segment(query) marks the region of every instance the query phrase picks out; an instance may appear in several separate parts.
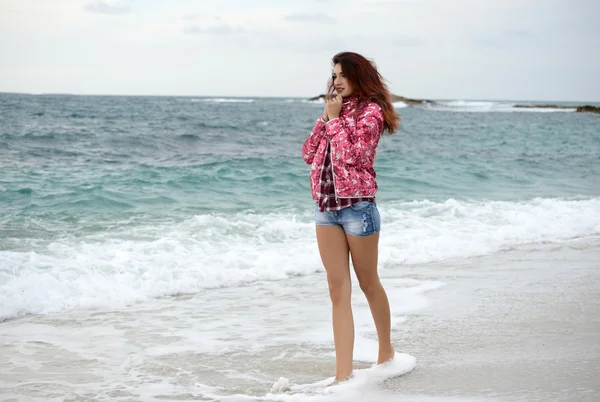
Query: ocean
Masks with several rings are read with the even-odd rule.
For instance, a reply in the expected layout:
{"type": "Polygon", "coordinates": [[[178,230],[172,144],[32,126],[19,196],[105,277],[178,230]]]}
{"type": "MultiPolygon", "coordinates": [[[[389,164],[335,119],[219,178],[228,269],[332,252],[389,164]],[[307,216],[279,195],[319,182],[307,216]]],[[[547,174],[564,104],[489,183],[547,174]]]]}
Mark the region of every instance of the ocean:
{"type": "MultiPolygon", "coordinates": [[[[400,343],[397,360],[389,367],[371,368],[377,356],[376,332],[365,300],[354,281],[357,380],[344,387],[322,388],[322,382],[335,373],[327,284],[317,250],[308,180],[309,166],[302,161],[301,147],[324,105],[299,98],[138,97],[0,94],[0,330],[4,359],[0,393],[15,400],[339,400],[353,400],[359,389],[384,400],[377,385],[386,378],[412,370],[418,358],[400,343]]],[[[415,275],[414,267],[498,255],[510,250],[596,238],[600,235],[600,116],[566,109],[516,109],[512,101],[471,101],[441,100],[436,105],[411,107],[395,104],[403,120],[399,133],[381,138],[375,165],[379,187],[377,200],[382,222],[379,267],[391,303],[393,328],[399,343],[413,315],[430,304],[427,295],[449,285],[434,278],[415,275]]]]}

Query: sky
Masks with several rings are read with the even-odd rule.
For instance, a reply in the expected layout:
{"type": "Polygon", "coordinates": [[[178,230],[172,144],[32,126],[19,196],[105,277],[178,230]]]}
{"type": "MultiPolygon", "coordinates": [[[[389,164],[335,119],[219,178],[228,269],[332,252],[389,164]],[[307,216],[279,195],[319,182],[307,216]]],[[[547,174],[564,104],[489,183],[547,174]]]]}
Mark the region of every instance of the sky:
{"type": "Polygon", "coordinates": [[[0,92],[136,95],[308,97],[323,93],[332,70],[331,57],[339,51],[356,51],[375,61],[392,93],[409,97],[431,99],[581,101],[600,102],[600,0],[213,0],[0,0],[0,92]]]}

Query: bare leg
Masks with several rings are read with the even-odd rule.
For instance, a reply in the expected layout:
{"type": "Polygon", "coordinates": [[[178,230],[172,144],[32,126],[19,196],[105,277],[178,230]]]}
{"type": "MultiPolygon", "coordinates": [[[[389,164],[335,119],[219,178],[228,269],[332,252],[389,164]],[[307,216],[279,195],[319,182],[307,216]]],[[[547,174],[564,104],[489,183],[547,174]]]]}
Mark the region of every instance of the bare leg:
{"type": "Polygon", "coordinates": [[[394,349],[391,343],[391,323],[389,302],[385,291],[379,279],[377,268],[378,260],[378,249],[379,233],[368,236],[355,236],[347,235],[347,239],[349,246],[353,264],[360,286],[366,297],[375,323],[379,341],[379,350],[377,364],[385,362],[394,357],[394,349]]]}
{"type": "Polygon", "coordinates": [[[351,306],[351,281],[349,267],[349,253],[348,244],[343,229],[338,226],[317,226],[316,231],[320,255],[326,270],[328,283],[332,305],[332,315],[334,340],[336,355],[336,371],[335,382],[347,379],[352,373],[354,338],[354,324],[351,306]]]}

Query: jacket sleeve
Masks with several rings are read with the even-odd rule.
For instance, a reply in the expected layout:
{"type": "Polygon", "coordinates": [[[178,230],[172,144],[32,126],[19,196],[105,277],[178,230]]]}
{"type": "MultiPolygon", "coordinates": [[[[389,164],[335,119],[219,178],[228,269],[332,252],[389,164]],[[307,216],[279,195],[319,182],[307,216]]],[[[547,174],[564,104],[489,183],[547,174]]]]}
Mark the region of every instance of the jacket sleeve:
{"type": "Polygon", "coordinates": [[[304,160],[307,164],[312,164],[320,142],[325,134],[325,122],[319,117],[316,122],[309,136],[305,141],[302,148],[302,156],[304,160]]]}
{"type": "Polygon", "coordinates": [[[376,104],[371,104],[363,110],[356,120],[356,125],[350,125],[343,119],[337,118],[329,121],[326,125],[326,137],[330,139],[331,143],[335,150],[335,152],[332,156],[334,160],[347,165],[351,165],[360,168],[367,168],[372,166],[376,148],[384,126],[384,118],[381,108],[376,104]]]}

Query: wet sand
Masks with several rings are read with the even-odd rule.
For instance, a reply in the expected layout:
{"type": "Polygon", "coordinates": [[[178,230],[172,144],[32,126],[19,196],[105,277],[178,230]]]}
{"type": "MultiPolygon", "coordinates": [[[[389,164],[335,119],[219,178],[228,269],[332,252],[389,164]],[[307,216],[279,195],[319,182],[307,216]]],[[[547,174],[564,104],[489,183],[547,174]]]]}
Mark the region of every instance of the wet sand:
{"type": "MultiPolygon", "coordinates": [[[[394,316],[392,336],[397,351],[417,357],[417,367],[406,375],[328,395],[296,396],[283,394],[264,396],[281,375],[298,384],[309,384],[331,375],[335,367],[325,275],[299,277],[277,283],[268,281],[245,287],[216,289],[198,294],[158,299],[117,311],[77,311],[45,316],[29,316],[3,323],[0,332],[3,365],[0,369],[0,400],[15,401],[69,400],[74,401],[105,400],[140,401],[152,400],[273,401],[295,400],[360,402],[430,401],[600,401],[600,239],[531,247],[475,258],[397,267],[381,270],[394,316]]],[[[377,351],[372,321],[365,299],[356,287],[354,309],[357,328],[356,369],[369,367],[377,351]]]]}
{"type": "Polygon", "coordinates": [[[600,401],[600,245],[598,240],[586,240],[560,246],[544,245],[533,251],[512,251],[470,260],[466,265],[430,264],[411,270],[414,277],[437,278],[447,284],[443,289],[427,294],[431,302],[429,307],[411,316],[406,325],[395,332],[394,339],[399,348],[417,357],[417,368],[407,375],[386,381],[385,387],[399,396],[398,400],[427,400],[436,396],[454,399],[521,401],[600,401]]]}

